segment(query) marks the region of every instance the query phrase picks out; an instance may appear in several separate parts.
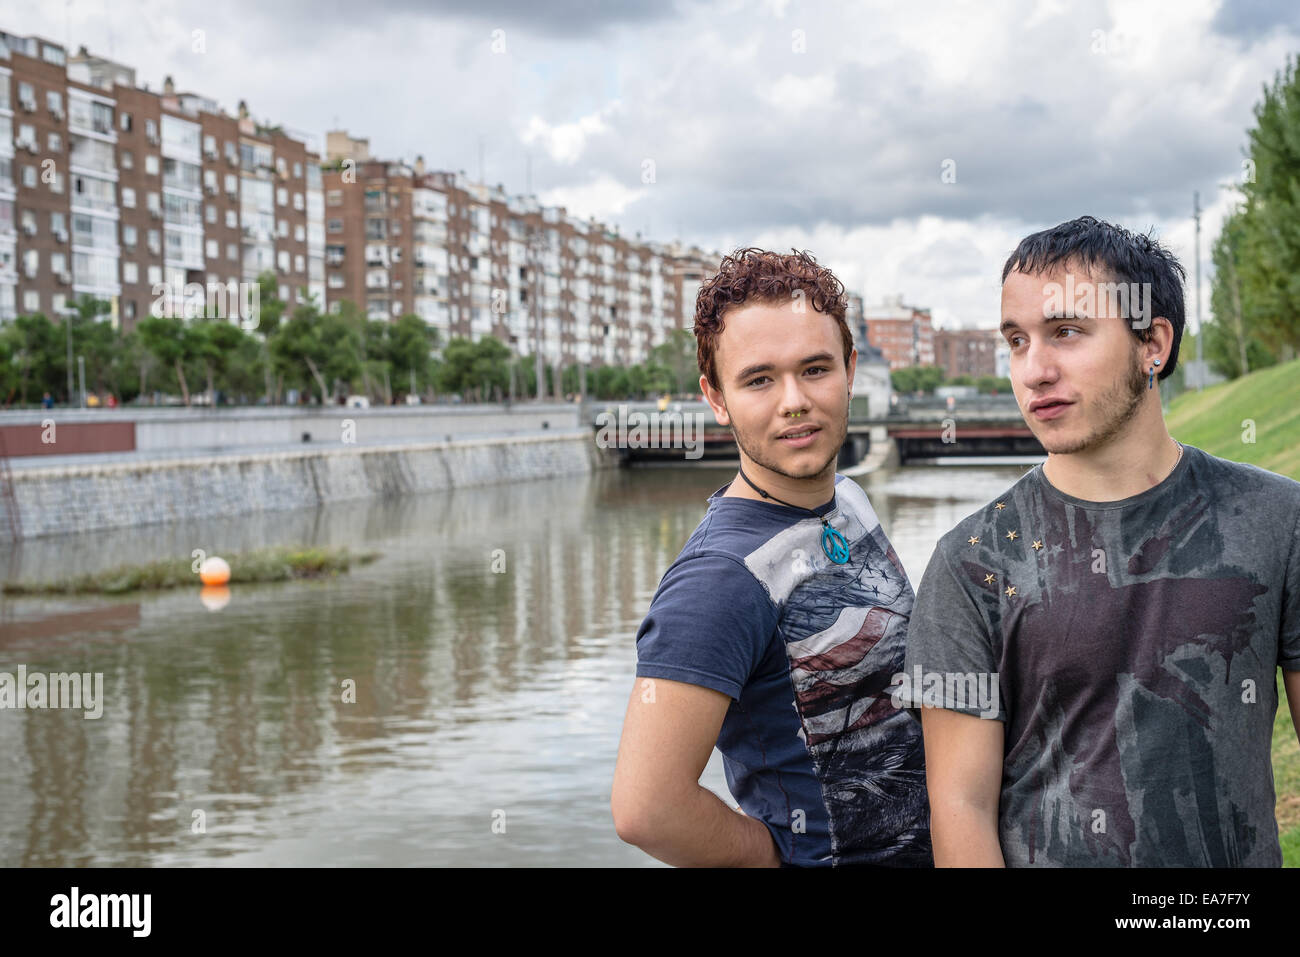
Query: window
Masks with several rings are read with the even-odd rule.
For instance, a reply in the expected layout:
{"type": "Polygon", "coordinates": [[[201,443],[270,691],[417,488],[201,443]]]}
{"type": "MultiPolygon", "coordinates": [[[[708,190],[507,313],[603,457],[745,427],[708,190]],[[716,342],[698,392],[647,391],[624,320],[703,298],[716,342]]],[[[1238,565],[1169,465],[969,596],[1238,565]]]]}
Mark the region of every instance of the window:
{"type": "Polygon", "coordinates": [[[130,170],[134,168],[133,155],[130,150],[123,150],[121,154],[121,167],[126,170],[130,170]]]}
{"type": "Polygon", "coordinates": [[[205,222],[214,226],[217,222],[217,210],[214,204],[208,203],[205,206],[205,222]]]}
{"type": "Polygon", "coordinates": [[[137,227],[124,225],[122,229],[122,237],[123,245],[129,247],[135,247],[137,240],[137,227]]]}
{"type": "Polygon", "coordinates": [[[62,113],[62,100],[60,92],[51,90],[47,92],[47,107],[50,113],[57,115],[62,113]]]}
{"type": "Polygon", "coordinates": [[[36,101],[34,88],[31,83],[21,82],[19,85],[19,101],[24,109],[34,109],[36,101]]]}
{"type": "Polygon", "coordinates": [[[302,171],[301,164],[295,161],[292,168],[293,170],[293,178],[300,179],[302,175],[302,171]]]}
{"type": "Polygon", "coordinates": [[[147,175],[157,176],[159,173],[159,159],[157,155],[151,154],[147,154],[145,158],[145,171],[147,175]]]}
{"type": "Polygon", "coordinates": [[[122,274],[123,282],[128,283],[134,283],[138,282],[138,265],[134,262],[123,262],[122,267],[122,274]]]}
{"type": "Polygon", "coordinates": [[[343,204],[343,195],[341,190],[329,190],[326,195],[326,204],[330,206],[338,206],[343,204]]]}
{"type": "Polygon", "coordinates": [[[120,127],[122,131],[127,132],[132,131],[132,114],[123,111],[120,115],[120,127]]]}
{"type": "Polygon", "coordinates": [[[345,284],[344,276],[339,273],[331,273],[328,277],[328,284],[329,288],[336,289],[343,288],[345,284]]]}
{"type": "Polygon", "coordinates": [[[132,320],[136,318],[136,302],[133,300],[126,300],[124,303],[124,317],[132,320]]]}
{"type": "Polygon", "coordinates": [[[160,235],[158,230],[150,229],[146,235],[146,243],[149,250],[155,255],[161,255],[161,250],[160,235]]]}
{"type": "Polygon", "coordinates": [[[275,167],[280,176],[287,176],[287,164],[283,157],[277,157],[275,161],[275,167]]]}
{"type": "Polygon", "coordinates": [[[288,200],[287,190],[283,187],[279,187],[276,191],[276,197],[277,205],[283,206],[287,204],[288,200]]]}
{"type": "Polygon", "coordinates": [[[238,245],[234,243],[228,243],[226,249],[226,258],[231,261],[238,261],[239,256],[238,253],[238,245]]]}
{"type": "Polygon", "coordinates": [[[279,220],[277,223],[277,233],[282,238],[287,238],[289,234],[289,223],[285,220],[279,220]]]}
{"type": "Polygon", "coordinates": [[[121,191],[121,203],[124,208],[135,208],[136,204],[136,196],[134,188],[124,187],[121,191]]]}
{"type": "Polygon", "coordinates": [[[304,258],[300,253],[294,256],[294,268],[295,272],[301,273],[305,272],[305,263],[304,258]]]}
{"type": "Polygon", "coordinates": [[[236,211],[232,209],[227,209],[225,215],[225,226],[232,229],[238,228],[238,216],[236,211]]]}
{"type": "Polygon", "coordinates": [[[36,133],[34,125],[30,124],[20,124],[18,130],[18,134],[15,140],[15,145],[20,149],[30,146],[36,149],[37,143],[36,133]]]}
{"type": "Polygon", "coordinates": [[[203,136],[203,148],[205,153],[212,155],[216,155],[216,147],[215,136],[209,134],[203,136]]]}
{"type": "Polygon", "coordinates": [[[289,272],[290,260],[288,252],[282,250],[277,253],[277,267],[280,272],[285,273],[289,272]]]}
{"type": "Polygon", "coordinates": [[[343,219],[329,219],[327,225],[327,231],[333,233],[338,233],[343,231],[343,219]]]}
{"type": "Polygon", "coordinates": [[[28,290],[23,293],[23,307],[25,312],[30,313],[34,313],[39,312],[40,307],[39,300],[39,292],[28,290]]]}
{"type": "Polygon", "coordinates": [[[219,243],[214,239],[207,239],[205,245],[205,254],[208,259],[216,259],[219,255],[219,243]]]}
{"type": "Polygon", "coordinates": [[[296,224],[294,228],[294,239],[298,242],[305,242],[305,227],[301,224],[296,224]]]}
{"type": "Polygon", "coordinates": [[[146,204],[148,209],[152,212],[161,212],[161,203],[159,193],[150,191],[146,195],[146,204]]]}
{"type": "Polygon", "coordinates": [[[226,193],[234,194],[238,192],[238,178],[233,174],[226,174],[224,180],[226,193]]]}
{"type": "Polygon", "coordinates": [[[162,282],[162,270],[161,266],[155,265],[150,265],[147,269],[147,275],[148,281],[151,286],[162,282]]]}
{"type": "Polygon", "coordinates": [[[53,211],[50,215],[51,232],[55,234],[62,232],[66,232],[66,223],[64,213],[59,211],[53,211]]]}
{"type": "Polygon", "coordinates": [[[293,195],[293,208],[297,210],[304,210],[304,201],[303,194],[295,192],[293,195]]]}
{"type": "Polygon", "coordinates": [[[62,152],[61,139],[60,134],[51,132],[47,136],[48,151],[56,154],[62,152]]]}
{"type": "Polygon", "coordinates": [[[158,130],[156,122],[151,119],[146,119],[145,129],[147,139],[154,143],[158,142],[158,130]]]}

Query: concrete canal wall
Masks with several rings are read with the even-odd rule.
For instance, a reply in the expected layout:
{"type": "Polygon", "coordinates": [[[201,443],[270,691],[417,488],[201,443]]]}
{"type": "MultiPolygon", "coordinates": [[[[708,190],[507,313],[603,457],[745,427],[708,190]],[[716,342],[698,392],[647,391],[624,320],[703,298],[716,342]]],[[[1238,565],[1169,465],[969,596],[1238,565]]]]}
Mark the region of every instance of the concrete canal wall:
{"type": "MultiPolygon", "coordinates": [[[[193,455],[95,463],[89,455],[84,463],[13,469],[12,485],[23,538],[271,510],[301,508],[356,499],[434,492],[445,489],[588,472],[616,464],[596,446],[590,431],[569,429],[563,432],[400,444],[351,445],[271,451],[254,451],[202,456],[193,455]]],[[[0,541],[12,539],[8,515],[0,514],[0,541]]],[[[0,513],[9,506],[0,499],[0,513]]]]}

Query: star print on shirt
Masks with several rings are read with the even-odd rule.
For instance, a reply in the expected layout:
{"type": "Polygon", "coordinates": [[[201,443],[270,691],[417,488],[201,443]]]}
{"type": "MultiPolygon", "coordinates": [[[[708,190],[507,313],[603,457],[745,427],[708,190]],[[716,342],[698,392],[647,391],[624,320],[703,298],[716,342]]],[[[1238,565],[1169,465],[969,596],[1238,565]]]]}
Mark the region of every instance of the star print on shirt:
{"type": "Polygon", "coordinates": [[[980,543],[980,538],[973,536],[968,540],[968,545],[976,545],[980,543]]]}
{"type": "Polygon", "coordinates": [[[1016,595],[1016,588],[1013,586],[1009,586],[1005,591],[1006,597],[1011,597],[1016,595]]]}
{"type": "Polygon", "coordinates": [[[1018,536],[1018,532],[1014,530],[1010,530],[1006,536],[1009,540],[1014,541],[1018,536]]]}

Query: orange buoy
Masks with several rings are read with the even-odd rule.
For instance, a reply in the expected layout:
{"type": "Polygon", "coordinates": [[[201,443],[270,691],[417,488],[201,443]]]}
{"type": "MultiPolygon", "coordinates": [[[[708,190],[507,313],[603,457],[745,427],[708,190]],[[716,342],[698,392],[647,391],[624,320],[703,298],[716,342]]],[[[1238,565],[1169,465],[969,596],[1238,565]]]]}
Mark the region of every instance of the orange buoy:
{"type": "Polygon", "coordinates": [[[213,556],[205,559],[201,564],[199,570],[200,581],[205,585],[224,585],[229,582],[231,575],[230,566],[223,558],[213,556]]]}

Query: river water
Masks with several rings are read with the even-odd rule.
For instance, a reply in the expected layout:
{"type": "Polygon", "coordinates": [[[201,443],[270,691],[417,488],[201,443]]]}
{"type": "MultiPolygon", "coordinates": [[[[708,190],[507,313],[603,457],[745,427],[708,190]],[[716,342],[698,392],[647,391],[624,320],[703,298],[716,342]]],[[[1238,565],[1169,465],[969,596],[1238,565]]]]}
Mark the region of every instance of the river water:
{"type": "MultiPolygon", "coordinates": [[[[634,681],[635,633],[661,576],[703,515],[707,496],[734,476],[734,468],[620,470],[390,501],[27,542],[18,553],[0,554],[0,579],[46,579],[164,557],[233,553],[269,544],[331,544],[381,552],[380,560],[332,580],[234,587],[228,605],[211,612],[195,590],[122,598],[0,599],[0,672],[103,672],[103,715],[89,720],[78,710],[0,710],[0,866],[345,865],[572,865],[657,866],[657,862],[617,839],[607,803],[623,715],[634,681]]],[[[1029,466],[911,466],[860,478],[915,587],[939,535],[1013,483],[1029,466]]],[[[729,800],[716,751],[702,782],[729,800]]]]}

